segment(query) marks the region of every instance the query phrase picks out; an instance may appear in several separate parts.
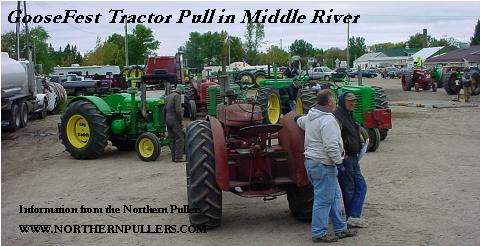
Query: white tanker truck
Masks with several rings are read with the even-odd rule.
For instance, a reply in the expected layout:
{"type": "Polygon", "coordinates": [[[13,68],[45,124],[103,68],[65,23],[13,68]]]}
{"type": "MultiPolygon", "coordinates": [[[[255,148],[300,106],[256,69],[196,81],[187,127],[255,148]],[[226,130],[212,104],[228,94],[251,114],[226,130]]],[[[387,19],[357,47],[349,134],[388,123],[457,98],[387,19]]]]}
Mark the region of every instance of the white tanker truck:
{"type": "Polygon", "coordinates": [[[45,118],[48,112],[58,111],[61,106],[66,100],[66,93],[61,85],[53,83],[47,83],[44,78],[39,77],[35,75],[34,64],[28,61],[17,61],[9,57],[8,53],[1,52],[1,105],[2,109],[1,118],[2,129],[14,131],[27,125],[29,116],[36,114],[41,118],[45,118]]]}

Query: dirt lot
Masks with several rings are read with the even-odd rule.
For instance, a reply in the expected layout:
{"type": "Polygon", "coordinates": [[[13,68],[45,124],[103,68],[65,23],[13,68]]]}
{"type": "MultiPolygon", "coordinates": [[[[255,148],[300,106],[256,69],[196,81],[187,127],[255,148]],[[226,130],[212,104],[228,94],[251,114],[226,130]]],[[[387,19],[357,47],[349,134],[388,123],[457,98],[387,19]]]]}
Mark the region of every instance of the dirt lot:
{"type": "MultiPolygon", "coordinates": [[[[28,127],[15,133],[2,133],[2,243],[6,245],[59,244],[91,245],[95,244],[128,245],[311,245],[309,224],[297,222],[290,214],[285,196],[272,201],[264,202],[260,199],[246,199],[224,192],[222,226],[205,234],[21,234],[18,224],[188,224],[187,214],[19,214],[19,205],[41,207],[81,207],[105,207],[110,204],[115,208],[123,205],[165,207],[174,204],[180,206],[187,203],[186,191],[185,164],[171,163],[166,148],[157,162],[147,163],[138,160],[133,152],[121,153],[111,146],[101,159],[89,161],[80,161],[72,159],[58,140],[56,125],[60,116],[49,116],[46,120],[30,122],[28,127]]],[[[369,153],[361,163],[369,187],[364,213],[370,224],[369,228],[360,230],[358,237],[340,240],[342,245],[480,245],[480,164],[478,160],[480,141],[480,107],[441,109],[393,106],[394,128],[375,153],[369,153]]],[[[441,88],[438,92],[402,92],[399,80],[371,79],[366,84],[384,86],[390,101],[430,102],[451,100],[441,88]]]]}

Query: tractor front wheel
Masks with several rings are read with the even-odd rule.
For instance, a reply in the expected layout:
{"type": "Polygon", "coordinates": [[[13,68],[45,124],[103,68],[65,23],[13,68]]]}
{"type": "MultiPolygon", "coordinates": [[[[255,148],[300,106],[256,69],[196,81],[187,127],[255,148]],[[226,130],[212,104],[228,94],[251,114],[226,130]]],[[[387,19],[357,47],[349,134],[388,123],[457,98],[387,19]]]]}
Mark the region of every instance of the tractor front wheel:
{"type": "Polygon", "coordinates": [[[196,119],[197,112],[196,103],[194,100],[190,100],[188,101],[189,113],[189,118],[191,121],[195,121],[196,119]]]}
{"type": "Polygon", "coordinates": [[[311,221],[312,217],[312,211],[314,196],[313,186],[310,184],[304,187],[298,187],[294,184],[287,188],[287,199],[289,204],[289,208],[293,215],[296,219],[302,221],[307,222],[311,221]]]}
{"type": "Polygon", "coordinates": [[[378,128],[369,128],[367,129],[362,127],[361,130],[361,134],[364,139],[368,138],[369,140],[369,144],[367,148],[367,151],[371,152],[375,152],[378,148],[380,144],[381,138],[381,134],[378,128]]]}
{"type": "Polygon", "coordinates": [[[109,137],[109,128],[105,116],[101,114],[97,108],[88,101],[80,100],[69,105],[65,113],[61,119],[61,125],[60,129],[62,142],[68,152],[76,159],[91,159],[98,158],[103,152],[109,137]]]}
{"type": "Polygon", "coordinates": [[[414,87],[416,92],[419,92],[420,88],[419,84],[417,83],[415,83],[414,87]]]}
{"type": "Polygon", "coordinates": [[[137,154],[138,157],[143,161],[149,162],[150,161],[155,161],[159,157],[161,149],[161,146],[159,138],[154,134],[150,132],[144,132],[137,138],[136,142],[135,147],[137,154]]]}
{"type": "Polygon", "coordinates": [[[204,120],[198,120],[189,124],[186,135],[186,146],[188,146],[186,151],[187,159],[186,167],[187,185],[187,191],[188,203],[190,207],[200,209],[200,213],[190,213],[189,217],[191,225],[205,225],[211,228],[219,226],[221,222],[222,212],[222,192],[217,185],[216,180],[215,164],[214,147],[211,128],[209,122],[204,120]]]}

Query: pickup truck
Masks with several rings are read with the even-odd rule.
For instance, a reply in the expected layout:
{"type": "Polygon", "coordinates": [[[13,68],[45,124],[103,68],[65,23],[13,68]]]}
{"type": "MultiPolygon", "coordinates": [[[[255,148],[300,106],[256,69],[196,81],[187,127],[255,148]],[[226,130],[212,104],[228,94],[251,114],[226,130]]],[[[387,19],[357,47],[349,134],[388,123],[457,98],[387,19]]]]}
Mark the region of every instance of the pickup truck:
{"type": "Polygon", "coordinates": [[[333,70],[327,67],[316,67],[311,69],[308,72],[309,77],[312,79],[316,79],[320,80],[321,79],[329,81],[332,76],[333,70]]]}
{"type": "Polygon", "coordinates": [[[111,92],[111,86],[112,80],[91,80],[85,79],[81,76],[73,75],[69,75],[65,76],[61,75],[49,76],[49,81],[59,83],[64,87],[66,91],[68,96],[94,95],[101,94],[107,94],[111,92]]]}

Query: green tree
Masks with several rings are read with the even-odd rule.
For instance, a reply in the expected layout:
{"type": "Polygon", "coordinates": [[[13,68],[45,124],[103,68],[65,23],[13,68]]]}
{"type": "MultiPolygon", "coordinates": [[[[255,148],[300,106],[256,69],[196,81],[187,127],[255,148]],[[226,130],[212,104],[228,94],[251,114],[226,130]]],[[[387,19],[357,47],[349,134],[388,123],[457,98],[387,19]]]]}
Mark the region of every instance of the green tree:
{"type": "Polygon", "coordinates": [[[280,48],[280,47],[273,45],[268,48],[268,49],[266,53],[260,53],[259,56],[259,63],[262,64],[276,64],[280,66],[284,66],[288,65],[289,57],[288,53],[280,48]]]}
{"type": "MultiPolygon", "coordinates": [[[[411,48],[423,48],[423,34],[421,33],[417,33],[413,35],[412,35],[407,42],[410,49],[411,48]]],[[[427,47],[429,46],[428,44],[432,41],[432,37],[429,35],[427,35],[427,47]]]]}
{"type": "Polygon", "coordinates": [[[152,55],[159,48],[160,42],[155,39],[153,35],[153,31],[149,28],[141,24],[137,24],[130,35],[128,35],[129,64],[143,64],[148,55],[152,55]]]}
{"type": "Polygon", "coordinates": [[[187,41],[185,45],[184,55],[184,59],[185,59],[188,67],[195,68],[199,68],[203,67],[202,45],[202,36],[200,33],[196,32],[191,32],[187,41]]]}
{"type": "Polygon", "coordinates": [[[352,67],[353,65],[353,61],[364,54],[367,53],[367,48],[365,44],[365,39],[362,37],[351,37],[349,40],[349,54],[350,62],[349,67],[352,67]]]}
{"type": "Polygon", "coordinates": [[[298,40],[295,40],[290,46],[289,50],[291,55],[297,55],[301,57],[313,57],[315,54],[315,49],[312,44],[302,39],[298,40]]]}
{"type": "Polygon", "coordinates": [[[369,51],[372,52],[376,52],[382,49],[399,48],[405,48],[405,42],[400,42],[396,43],[386,42],[388,43],[383,43],[375,44],[371,46],[369,46],[369,51]]]}
{"type": "Polygon", "coordinates": [[[437,47],[444,46],[444,48],[442,50],[442,52],[448,52],[459,48],[459,41],[455,40],[455,39],[451,37],[449,38],[443,38],[438,40],[434,38],[432,38],[432,39],[429,46],[432,47],[437,47]]]}
{"type": "MultiPolygon", "coordinates": [[[[33,61],[37,64],[43,64],[43,69],[42,73],[47,74],[51,73],[53,71],[53,67],[57,65],[65,66],[69,66],[73,63],[82,64],[81,54],[77,50],[76,45],[67,44],[64,50],[60,48],[58,51],[55,51],[51,44],[46,43],[49,37],[50,37],[46,30],[41,26],[37,26],[31,29],[30,28],[29,37],[30,45],[33,47],[32,54],[33,61]]],[[[15,32],[12,31],[2,34],[1,39],[2,43],[1,48],[3,52],[8,52],[10,57],[16,58],[16,37],[15,32]]],[[[20,35],[21,58],[28,58],[28,55],[26,47],[26,33],[23,29],[20,35]]]]}
{"type": "Polygon", "coordinates": [[[346,61],[346,50],[333,47],[325,51],[324,58],[324,64],[332,69],[335,68],[335,60],[338,59],[341,61],[346,61]]]}
{"type": "Polygon", "coordinates": [[[246,59],[248,63],[253,65],[258,63],[258,59],[257,56],[262,45],[263,45],[264,41],[263,42],[265,35],[264,24],[258,23],[247,23],[246,31],[245,36],[245,41],[244,46],[245,44],[246,59]]]}
{"type": "Polygon", "coordinates": [[[480,19],[478,19],[475,28],[474,34],[472,38],[471,37],[471,41],[470,45],[480,45],[480,19]]]}
{"type": "Polygon", "coordinates": [[[241,39],[238,37],[229,36],[230,48],[230,57],[231,62],[243,61],[244,58],[245,60],[245,52],[242,45],[241,39]]]}

